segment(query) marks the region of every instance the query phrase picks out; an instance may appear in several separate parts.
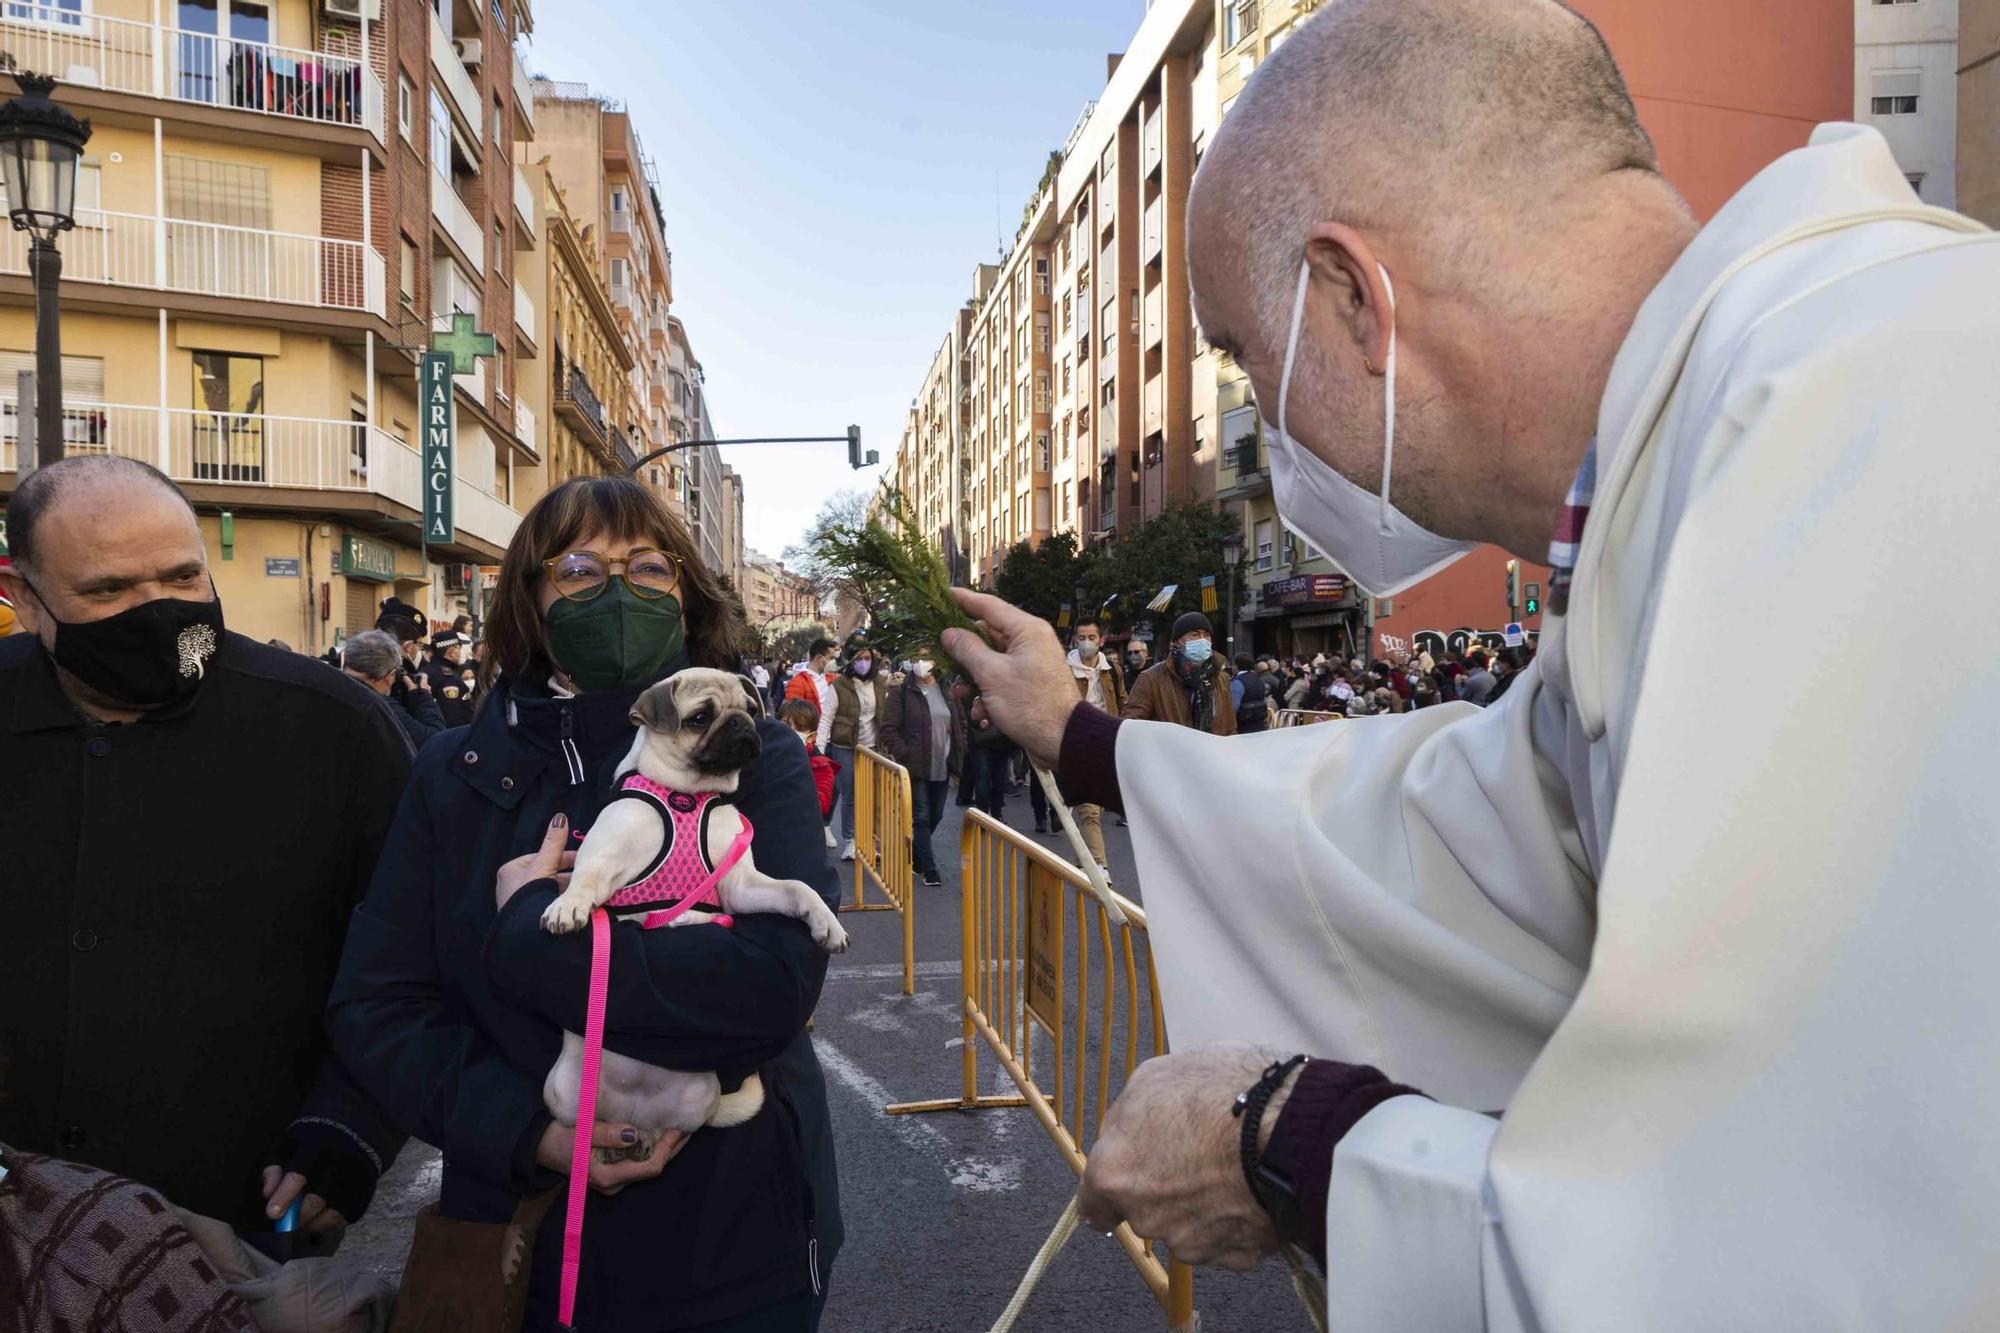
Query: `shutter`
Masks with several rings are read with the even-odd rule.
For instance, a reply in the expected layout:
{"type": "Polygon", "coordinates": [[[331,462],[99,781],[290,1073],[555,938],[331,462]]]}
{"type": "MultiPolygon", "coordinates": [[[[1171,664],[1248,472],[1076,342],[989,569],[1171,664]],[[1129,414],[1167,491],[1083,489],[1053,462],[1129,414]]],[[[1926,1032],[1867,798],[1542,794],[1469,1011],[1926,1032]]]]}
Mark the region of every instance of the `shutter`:
{"type": "MultiPolygon", "coordinates": [[[[64,355],[62,359],[63,398],[66,403],[102,403],[104,399],[104,363],[102,358],[64,355]]],[[[19,374],[35,370],[35,357],[32,352],[0,349],[0,398],[12,399],[19,374]]]]}
{"type": "Polygon", "coordinates": [[[352,578],[345,580],[345,635],[350,638],[363,631],[374,628],[377,614],[375,596],[377,585],[352,578]]]}
{"type": "Polygon", "coordinates": [[[1921,90],[1921,71],[1875,71],[1871,75],[1873,97],[1917,97],[1921,90]]]}

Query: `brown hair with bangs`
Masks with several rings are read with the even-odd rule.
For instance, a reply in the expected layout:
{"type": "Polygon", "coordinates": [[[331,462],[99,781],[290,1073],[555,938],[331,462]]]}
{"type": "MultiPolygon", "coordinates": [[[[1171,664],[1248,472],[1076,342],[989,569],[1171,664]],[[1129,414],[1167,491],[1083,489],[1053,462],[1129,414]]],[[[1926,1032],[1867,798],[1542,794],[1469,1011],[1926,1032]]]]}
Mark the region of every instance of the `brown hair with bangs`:
{"type": "Polygon", "coordinates": [[[600,531],[624,541],[651,544],[675,558],[681,568],[677,597],[681,605],[690,665],[734,671],[743,626],[714,573],[702,564],[693,537],[655,491],[627,475],[572,478],[546,493],[524,516],[503,558],[495,598],[485,626],[478,690],[485,695],[498,675],[541,680],[555,669],[546,649],[537,589],[544,562],[570,551],[587,532],[600,531]]]}

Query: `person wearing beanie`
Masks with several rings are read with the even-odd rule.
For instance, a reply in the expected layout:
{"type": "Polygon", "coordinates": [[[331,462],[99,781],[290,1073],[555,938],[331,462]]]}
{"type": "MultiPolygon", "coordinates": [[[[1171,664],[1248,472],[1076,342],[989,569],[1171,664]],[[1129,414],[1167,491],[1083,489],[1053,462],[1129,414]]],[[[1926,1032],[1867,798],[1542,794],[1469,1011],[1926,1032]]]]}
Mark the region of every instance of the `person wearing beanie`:
{"type": "Polygon", "coordinates": [[[1166,721],[1223,736],[1236,734],[1235,710],[1231,705],[1228,683],[1213,652],[1213,629],[1206,615],[1191,611],[1180,616],[1174,623],[1167,657],[1142,671],[1132,684],[1120,714],[1126,718],[1166,721]]]}

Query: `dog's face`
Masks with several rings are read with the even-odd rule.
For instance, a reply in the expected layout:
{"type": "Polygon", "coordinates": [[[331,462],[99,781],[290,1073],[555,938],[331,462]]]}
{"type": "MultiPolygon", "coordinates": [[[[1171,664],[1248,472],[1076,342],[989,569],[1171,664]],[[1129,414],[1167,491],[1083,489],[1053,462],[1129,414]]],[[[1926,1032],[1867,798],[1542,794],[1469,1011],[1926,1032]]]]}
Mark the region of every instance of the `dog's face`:
{"type": "Polygon", "coordinates": [[[688,668],[649,688],[636,700],[629,719],[650,733],[648,748],[659,748],[680,767],[707,775],[733,774],[759,755],[761,746],[755,724],[763,712],[754,684],[742,677],[718,669],[688,668]]]}

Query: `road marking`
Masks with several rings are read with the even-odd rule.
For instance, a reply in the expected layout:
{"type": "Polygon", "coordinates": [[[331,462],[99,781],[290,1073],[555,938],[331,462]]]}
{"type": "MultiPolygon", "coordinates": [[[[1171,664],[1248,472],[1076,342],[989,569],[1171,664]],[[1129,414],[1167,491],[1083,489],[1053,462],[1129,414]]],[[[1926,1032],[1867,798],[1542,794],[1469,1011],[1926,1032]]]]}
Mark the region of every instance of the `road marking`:
{"type": "MultiPolygon", "coordinates": [[[[829,967],[825,978],[827,982],[864,980],[875,981],[898,979],[904,974],[900,964],[857,965],[829,967]]],[[[956,978],[962,975],[962,966],[959,962],[937,961],[916,964],[913,970],[915,977],[933,979],[950,977],[956,978]]]]}
{"type": "MultiPolygon", "coordinates": [[[[918,1115],[883,1116],[890,1130],[907,1148],[943,1163],[953,1185],[977,1193],[1017,1191],[1022,1184],[1023,1162],[1017,1158],[992,1161],[976,1157],[954,1157],[952,1142],[926,1118],[918,1115]]],[[[860,1067],[842,1051],[816,1032],[814,1045],[822,1066],[834,1079],[866,1103],[877,1116],[882,1115],[881,1108],[896,1100],[888,1088],[860,1067]]]]}

